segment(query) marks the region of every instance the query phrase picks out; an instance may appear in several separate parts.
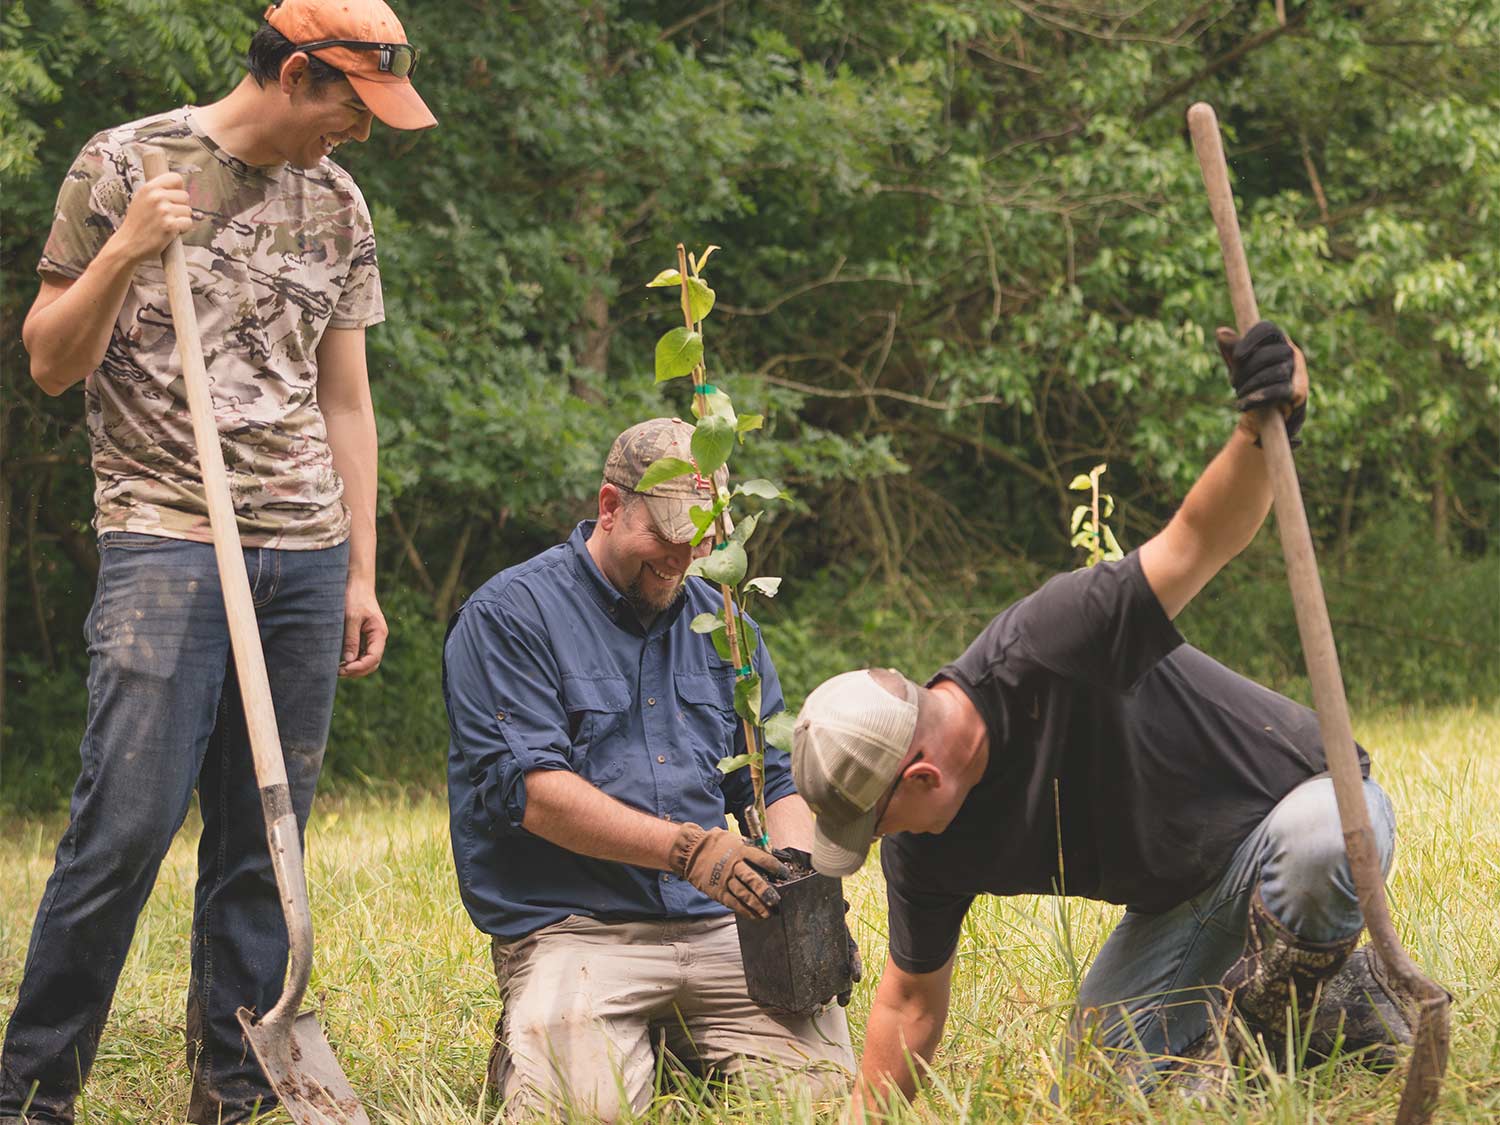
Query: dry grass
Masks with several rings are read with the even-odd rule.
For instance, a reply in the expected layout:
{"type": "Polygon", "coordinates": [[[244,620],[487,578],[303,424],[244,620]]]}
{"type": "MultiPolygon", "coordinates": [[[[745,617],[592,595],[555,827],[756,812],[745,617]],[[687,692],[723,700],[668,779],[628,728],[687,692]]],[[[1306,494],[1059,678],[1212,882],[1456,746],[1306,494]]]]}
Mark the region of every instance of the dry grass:
{"type": "MultiPolygon", "coordinates": [[[[482,1079],[497,1003],[485,945],[460,906],[448,850],[445,806],[439,797],[396,801],[371,797],[322,803],[310,832],[310,856],[318,940],[313,995],[321,997],[324,1027],[377,1125],[468,1125],[498,1120],[498,1107],[482,1079]]],[[[1080,976],[1118,911],[1089,902],[1020,898],[980,900],[970,915],[961,951],[948,1030],[930,1090],[899,1117],[915,1121],[1172,1121],[1361,1122],[1393,1119],[1403,1073],[1382,1077],[1345,1067],[1325,1067],[1291,1078],[1273,1073],[1211,1108],[1145,1103],[1099,1088],[1058,1109],[1046,1097],[1054,1076],[1051,1051],[1080,976]]],[[[1455,994],[1453,1055],[1438,1120],[1492,1122],[1500,1111],[1500,724],[1495,707],[1365,715],[1356,734],[1376,752],[1377,772],[1400,814],[1400,845],[1390,892],[1403,938],[1416,961],[1455,994]]],[[[194,842],[191,827],[175,843],[138,929],[79,1123],[181,1121],[188,1091],[181,1050],[194,842]]],[[[53,820],[7,824],[0,853],[0,1017],[7,1017],[18,985],[27,937],[62,823],[53,820]]],[[[661,1122],[800,1122],[816,1117],[811,1106],[753,1099],[667,1075],[646,1119],[661,1122]]],[[[884,909],[877,867],[871,864],[850,886],[856,930],[871,972],[856,994],[850,1015],[857,1046],[884,951],[884,909]]]]}

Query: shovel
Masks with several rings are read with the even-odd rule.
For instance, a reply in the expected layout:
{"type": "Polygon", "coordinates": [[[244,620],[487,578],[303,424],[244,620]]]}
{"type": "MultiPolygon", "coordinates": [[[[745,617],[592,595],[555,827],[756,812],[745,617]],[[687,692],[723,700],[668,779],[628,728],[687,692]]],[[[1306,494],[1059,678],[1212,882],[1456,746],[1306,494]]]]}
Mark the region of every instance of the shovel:
{"type": "MultiPolygon", "coordinates": [[[[1359,905],[1376,952],[1398,989],[1414,1006],[1413,1053],[1396,1120],[1398,1125],[1423,1125],[1431,1119],[1444,1076],[1450,1040],[1448,992],[1416,967],[1398,940],[1391,919],[1368,812],[1334,640],[1284,421],[1279,409],[1272,407],[1260,411],[1260,433],[1273,488],[1275,511],[1294,602],[1294,608],[1359,905]]],[[[1242,335],[1260,319],[1229,182],[1217,117],[1212,107],[1200,101],[1187,110],[1187,119],[1218,233],[1238,330],[1242,335]]]]}
{"type": "MultiPolygon", "coordinates": [[[[247,727],[267,830],[268,845],[289,936],[289,962],[282,995],[273,1009],[259,1020],[244,1006],[236,1013],[265,1075],[296,1125],[369,1125],[369,1120],[331,1050],[313,1012],[298,1013],[310,974],[313,940],[302,853],[257,624],[223,460],[181,240],[175,236],[163,253],[170,308],[183,372],[247,727]]],[[[164,154],[152,147],[141,151],[147,180],[170,171],[164,154]]]]}

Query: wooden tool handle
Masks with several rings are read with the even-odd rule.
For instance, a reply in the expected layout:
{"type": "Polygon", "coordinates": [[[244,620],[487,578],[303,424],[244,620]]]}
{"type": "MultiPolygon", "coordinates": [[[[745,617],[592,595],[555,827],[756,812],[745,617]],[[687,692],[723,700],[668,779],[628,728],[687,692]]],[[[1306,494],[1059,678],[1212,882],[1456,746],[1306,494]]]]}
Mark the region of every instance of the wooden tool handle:
{"type": "MultiPolygon", "coordinates": [[[[180,357],[233,650],[258,784],[262,791],[279,786],[281,795],[286,795],[287,777],[246,568],[225,468],[181,238],[174,236],[162,254],[170,308],[180,357]]],[[[152,180],[170,170],[164,153],[148,146],[141,151],[145,177],[152,180]]]]}
{"type": "MultiPolygon", "coordinates": [[[[1448,1048],[1447,992],[1420,973],[1399,942],[1391,919],[1376,845],[1363,792],[1363,783],[1331,626],[1291,450],[1279,407],[1259,410],[1260,436],[1273,489],[1276,517],[1293,597],[1295,614],[1349,861],[1361,911],[1379,957],[1407,994],[1420,1001],[1413,1065],[1397,1116],[1398,1125],[1415,1125],[1430,1119],[1445,1068],[1448,1048]]],[[[1217,229],[1237,325],[1243,335],[1259,318],[1230,185],[1217,118],[1211,106],[1200,102],[1188,109],[1187,120],[1217,229]]]]}

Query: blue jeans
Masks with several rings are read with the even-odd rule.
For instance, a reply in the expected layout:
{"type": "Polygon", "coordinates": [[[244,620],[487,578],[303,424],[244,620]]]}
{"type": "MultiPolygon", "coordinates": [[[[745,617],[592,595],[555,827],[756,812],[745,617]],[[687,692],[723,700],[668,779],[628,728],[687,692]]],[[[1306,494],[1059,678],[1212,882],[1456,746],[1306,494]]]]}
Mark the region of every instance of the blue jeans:
{"type": "MultiPolygon", "coordinates": [[[[1106,940],[1080,988],[1077,1006],[1063,1048],[1069,1059],[1086,1027],[1091,1042],[1120,1070],[1133,1075],[1145,1086],[1151,1085],[1157,1070],[1206,1033],[1222,976],[1245,948],[1250,897],[1258,885],[1267,909],[1303,941],[1323,943],[1356,935],[1363,924],[1341,833],[1331,777],[1309,779],[1287,794],[1239,847],[1218,880],[1200,894],[1161,914],[1128,912],[1106,940]]],[[[1394,851],[1395,821],[1388,797],[1372,779],[1365,780],[1364,793],[1383,872],[1388,871],[1394,851]]]]}
{"type": "MultiPolygon", "coordinates": [[[[203,824],[198,856],[186,1025],[188,1063],[192,1073],[191,1121],[244,1120],[257,1100],[275,1101],[235,1018],[241,1004],[264,1014],[280,995],[287,957],[287,936],[270,860],[212,545],[113,531],[102,536],[96,595],[84,629],[90,653],[88,716],[69,820],[36,916],[21,986],[0,1057],[0,1118],[19,1113],[29,1097],[32,1122],[72,1122],[74,1100],[90,1071],[123,963],[159,867],[197,789],[203,824]]],[[[324,754],[341,650],[348,546],[298,551],[248,548],[244,551],[296,816],[304,827],[324,754]]]]}

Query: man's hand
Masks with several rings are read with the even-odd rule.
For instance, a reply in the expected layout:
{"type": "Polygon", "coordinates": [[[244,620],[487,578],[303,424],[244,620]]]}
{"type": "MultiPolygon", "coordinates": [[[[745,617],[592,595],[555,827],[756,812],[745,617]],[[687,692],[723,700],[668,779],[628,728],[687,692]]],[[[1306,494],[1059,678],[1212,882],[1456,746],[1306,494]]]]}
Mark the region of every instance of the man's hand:
{"type": "Polygon", "coordinates": [[[194,223],[183,176],[174,172],[169,172],[148,180],[136,189],[119,227],[111,237],[112,248],[132,262],[138,263],[159,258],[173,237],[186,232],[194,223]]]}
{"type": "Polygon", "coordinates": [[[344,634],[338,675],[342,678],[359,678],[367,675],[377,668],[382,658],[388,634],[388,627],[375,595],[373,584],[351,579],[346,588],[344,634]]]}
{"type": "Polygon", "coordinates": [[[681,826],[670,853],[670,870],[739,915],[754,919],[767,918],[780,901],[779,893],[763,878],[762,872],[784,879],[791,874],[780,860],[724,829],[707,830],[690,823],[681,826]]]}
{"type": "Polygon", "coordinates": [[[1276,325],[1262,320],[1240,337],[1232,329],[1221,327],[1216,332],[1216,340],[1228,368],[1238,410],[1244,415],[1240,424],[1259,443],[1259,428],[1255,413],[1260,408],[1275,405],[1281,408],[1291,446],[1295,448],[1301,443],[1297,436],[1305,418],[1308,389],[1308,378],[1303,356],[1276,325]]]}

